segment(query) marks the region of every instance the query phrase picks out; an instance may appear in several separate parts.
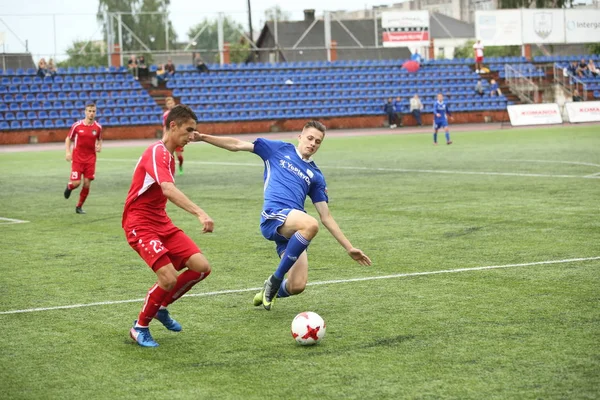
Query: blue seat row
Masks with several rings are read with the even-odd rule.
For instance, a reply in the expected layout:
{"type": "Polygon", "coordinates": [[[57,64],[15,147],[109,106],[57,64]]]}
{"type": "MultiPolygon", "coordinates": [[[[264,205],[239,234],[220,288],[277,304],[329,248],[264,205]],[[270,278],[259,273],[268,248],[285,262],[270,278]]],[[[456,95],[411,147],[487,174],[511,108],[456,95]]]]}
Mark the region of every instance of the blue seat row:
{"type": "MultiPolygon", "coordinates": [[[[76,68],[74,67],[62,68],[58,67],[57,72],[59,74],[93,74],[122,73],[127,72],[127,66],[117,67],[112,67],[97,66],[83,67],[84,66],[76,68]]],[[[0,75],[4,75],[11,76],[15,75],[19,76],[28,75],[36,75],[38,69],[32,68],[19,68],[15,69],[11,68],[8,68],[5,70],[0,69],[0,75]]]]}

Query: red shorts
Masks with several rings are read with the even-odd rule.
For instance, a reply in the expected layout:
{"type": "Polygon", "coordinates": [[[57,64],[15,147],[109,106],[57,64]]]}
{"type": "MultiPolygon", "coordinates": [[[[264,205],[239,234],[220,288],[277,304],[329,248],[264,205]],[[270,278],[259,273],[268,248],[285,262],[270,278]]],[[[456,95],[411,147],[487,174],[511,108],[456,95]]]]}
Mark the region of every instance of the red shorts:
{"type": "Polygon", "coordinates": [[[95,180],[95,163],[82,163],[72,162],[71,175],[70,177],[71,181],[78,181],[82,179],[82,174],[86,178],[90,180],[95,180]]]}
{"type": "Polygon", "coordinates": [[[124,230],[129,244],[140,256],[146,263],[151,268],[155,271],[164,265],[157,265],[155,270],[155,263],[164,255],[168,256],[176,270],[180,270],[184,268],[187,261],[194,254],[202,252],[197,245],[180,229],[171,223],[158,230],[144,225],[126,224],[124,230]]]}
{"type": "Polygon", "coordinates": [[[184,147],[178,146],[180,147],[176,147],[175,152],[182,152],[184,151],[184,147]]]}
{"type": "Polygon", "coordinates": [[[483,62],[483,56],[479,57],[476,57],[475,62],[479,64],[483,62]]]}

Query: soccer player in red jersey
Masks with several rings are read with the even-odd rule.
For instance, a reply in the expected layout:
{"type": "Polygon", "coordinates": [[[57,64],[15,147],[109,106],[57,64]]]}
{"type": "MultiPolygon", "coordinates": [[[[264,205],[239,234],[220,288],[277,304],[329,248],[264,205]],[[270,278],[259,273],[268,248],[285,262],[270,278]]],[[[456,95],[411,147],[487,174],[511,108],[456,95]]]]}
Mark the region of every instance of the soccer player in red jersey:
{"type": "MultiPolygon", "coordinates": [[[[182,146],[179,146],[174,150],[178,160],[178,171],[179,175],[183,175],[183,161],[184,163],[183,154],[184,150],[182,146]]],[[[167,108],[163,115],[163,128],[165,127],[165,123],[170,110],[176,105],[175,101],[173,97],[167,97],[165,100],[165,104],[167,108]]]]}
{"type": "Polygon", "coordinates": [[[158,319],[170,331],[181,331],[181,325],[170,317],[167,306],[179,298],[194,285],[207,277],[211,271],[209,263],[196,244],[180,229],[176,227],[165,211],[167,200],[197,217],[203,228],[204,233],[213,232],[214,222],[206,212],[194,203],[174,185],[175,163],[173,153],[177,147],[183,147],[194,138],[197,121],[195,113],[188,106],[178,105],[171,110],[166,119],[163,138],[144,151],[135,168],[131,186],[125,202],[122,224],[128,243],[155,273],[158,279],[157,283],[150,288],[141,311],[130,332],[130,337],[143,347],[154,347],[158,346],[150,334],[149,324],[153,318],[158,319]],[[177,273],[187,267],[183,273],[177,273]]]}
{"type": "Polygon", "coordinates": [[[86,104],[85,109],[85,119],[78,121],[72,125],[70,132],[65,141],[66,153],[66,160],[71,163],[71,172],[70,179],[64,192],[64,197],[68,200],[73,189],[77,188],[80,184],[83,175],[83,187],[75,210],[77,214],[86,214],[82,207],[89,193],[91,182],[95,177],[96,153],[101,151],[102,145],[102,126],[95,120],[96,112],[96,105],[91,102],[86,104]]]}

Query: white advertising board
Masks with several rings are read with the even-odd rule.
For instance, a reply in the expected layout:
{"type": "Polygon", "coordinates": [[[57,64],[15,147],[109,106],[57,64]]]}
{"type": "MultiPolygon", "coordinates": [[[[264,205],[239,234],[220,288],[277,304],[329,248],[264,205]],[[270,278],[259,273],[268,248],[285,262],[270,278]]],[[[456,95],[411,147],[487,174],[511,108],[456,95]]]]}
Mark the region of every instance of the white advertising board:
{"type": "Polygon", "coordinates": [[[475,16],[475,31],[476,39],[480,40],[484,46],[495,46],[518,45],[522,45],[522,15],[521,10],[499,10],[495,11],[476,11],[475,16]]]}
{"type": "Polygon", "coordinates": [[[384,47],[428,46],[430,45],[429,19],[429,11],[423,11],[391,12],[387,11],[382,13],[383,43],[384,47]]]}
{"type": "Polygon", "coordinates": [[[522,35],[523,43],[533,44],[534,43],[565,43],[565,19],[564,10],[560,9],[524,9],[522,12],[522,35]]]}
{"type": "Polygon", "coordinates": [[[573,123],[588,122],[600,122],[600,101],[591,101],[587,102],[574,102],[566,103],[565,107],[568,113],[569,121],[573,123]]]}
{"type": "Polygon", "coordinates": [[[554,103],[544,103],[543,104],[509,105],[507,108],[511,123],[513,126],[536,125],[559,124],[563,122],[558,104],[554,103]]]}
{"type": "Polygon", "coordinates": [[[565,10],[566,43],[600,43],[600,9],[582,9],[580,10],[565,10]]]}

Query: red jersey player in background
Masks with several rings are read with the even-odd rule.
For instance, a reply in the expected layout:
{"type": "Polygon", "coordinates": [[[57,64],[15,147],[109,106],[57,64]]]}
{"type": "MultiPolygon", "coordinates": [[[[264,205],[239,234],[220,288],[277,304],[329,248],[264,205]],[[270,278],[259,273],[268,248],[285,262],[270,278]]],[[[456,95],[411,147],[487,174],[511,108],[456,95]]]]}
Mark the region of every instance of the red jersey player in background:
{"type": "MultiPolygon", "coordinates": [[[[184,163],[183,154],[183,150],[184,152],[183,146],[179,146],[174,150],[178,160],[178,171],[179,175],[183,175],[183,161],[184,163]]],[[[168,97],[165,99],[165,103],[167,110],[163,114],[163,128],[165,127],[165,123],[170,110],[176,105],[175,101],[173,97],[168,97]]]]}
{"type": "Polygon", "coordinates": [[[90,101],[85,107],[85,119],[78,121],[72,125],[70,132],[65,141],[66,151],[66,160],[71,163],[71,172],[70,179],[64,192],[64,197],[68,200],[73,189],[77,188],[81,184],[82,175],[84,178],[83,187],[75,210],[77,214],[86,214],[82,207],[89,193],[91,182],[95,177],[96,153],[101,151],[102,145],[102,126],[95,120],[96,112],[96,105],[90,101]]]}
{"type": "Polygon", "coordinates": [[[214,221],[198,206],[185,196],[174,184],[175,163],[173,153],[177,147],[183,147],[194,138],[197,122],[196,114],[188,106],[178,105],[173,108],[167,116],[162,140],[151,145],[142,155],[135,168],[131,186],[125,202],[122,224],[128,243],[155,273],[158,279],[157,283],[150,288],[141,311],[130,332],[130,337],[143,347],[154,347],[158,346],[150,334],[149,324],[155,317],[170,331],[180,331],[182,326],[169,315],[167,306],[179,298],[196,284],[208,276],[211,271],[209,263],[196,244],[180,229],[176,227],[165,211],[167,199],[177,206],[197,217],[203,228],[204,233],[213,231],[214,221]],[[187,269],[178,275],[178,270],[187,269]]]}

